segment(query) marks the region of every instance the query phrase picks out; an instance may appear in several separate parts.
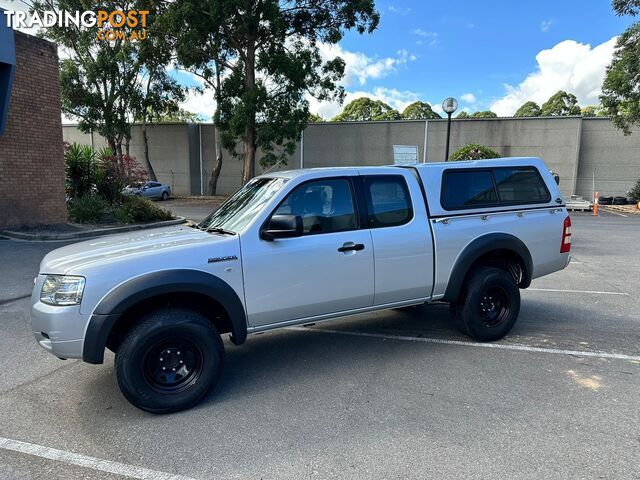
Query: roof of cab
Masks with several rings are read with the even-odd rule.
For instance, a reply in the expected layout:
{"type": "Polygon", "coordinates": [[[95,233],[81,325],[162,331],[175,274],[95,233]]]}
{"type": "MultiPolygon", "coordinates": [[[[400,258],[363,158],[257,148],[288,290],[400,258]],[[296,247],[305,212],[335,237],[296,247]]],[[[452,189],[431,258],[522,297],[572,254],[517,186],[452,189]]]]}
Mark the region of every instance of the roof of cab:
{"type": "Polygon", "coordinates": [[[420,170],[451,168],[451,167],[462,168],[474,168],[494,166],[501,166],[507,163],[513,165],[538,164],[542,163],[541,159],[534,157],[503,157],[501,158],[464,161],[436,162],[432,162],[402,165],[360,166],[326,167],[291,170],[272,172],[266,173],[260,176],[276,177],[293,179],[302,176],[315,176],[322,177],[332,173],[353,174],[364,171],[370,170],[378,172],[385,169],[392,173],[396,168],[407,167],[414,167],[420,170]]]}

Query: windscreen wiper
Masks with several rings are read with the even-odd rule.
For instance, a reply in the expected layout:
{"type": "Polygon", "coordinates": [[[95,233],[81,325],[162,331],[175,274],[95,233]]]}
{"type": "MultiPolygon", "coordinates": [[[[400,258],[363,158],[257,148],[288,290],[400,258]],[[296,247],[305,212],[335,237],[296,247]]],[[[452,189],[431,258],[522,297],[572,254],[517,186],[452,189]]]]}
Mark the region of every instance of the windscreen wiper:
{"type": "Polygon", "coordinates": [[[210,227],[205,229],[206,232],[211,232],[229,235],[236,235],[236,232],[235,232],[218,227],[210,227]]]}

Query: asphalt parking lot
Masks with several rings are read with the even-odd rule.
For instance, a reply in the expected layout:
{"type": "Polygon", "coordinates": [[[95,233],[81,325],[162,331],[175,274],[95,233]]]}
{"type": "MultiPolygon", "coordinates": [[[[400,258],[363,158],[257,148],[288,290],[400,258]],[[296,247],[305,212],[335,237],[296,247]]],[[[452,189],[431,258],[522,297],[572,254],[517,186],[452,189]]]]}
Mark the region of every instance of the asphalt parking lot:
{"type": "Polygon", "coordinates": [[[32,243],[0,240],[0,479],[137,478],[255,479],[344,478],[584,478],[625,479],[640,478],[640,251],[640,216],[604,215],[573,214],[573,263],[564,271],[536,280],[523,294],[521,316],[511,335],[499,343],[478,345],[459,335],[449,322],[447,306],[435,305],[352,317],[307,327],[298,327],[250,337],[241,348],[226,342],[226,369],[218,389],[194,410],[158,417],[135,409],[118,393],[111,356],[100,366],[55,359],[37,346],[29,331],[29,292],[41,257],[62,243],[32,243]]]}

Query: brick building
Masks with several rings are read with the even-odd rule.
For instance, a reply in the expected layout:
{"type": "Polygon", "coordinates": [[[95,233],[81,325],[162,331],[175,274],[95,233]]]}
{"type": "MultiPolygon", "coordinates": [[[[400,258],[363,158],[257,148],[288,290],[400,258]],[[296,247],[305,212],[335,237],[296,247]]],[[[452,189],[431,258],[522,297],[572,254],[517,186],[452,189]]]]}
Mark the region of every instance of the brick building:
{"type": "MultiPolygon", "coordinates": [[[[10,96],[6,128],[0,135],[0,228],[15,225],[64,223],[67,219],[64,186],[64,169],[57,47],[48,41],[15,31],[15,72],[10,96]]],[[[1,24],[0,28],[8,28],[1,24]]]]}

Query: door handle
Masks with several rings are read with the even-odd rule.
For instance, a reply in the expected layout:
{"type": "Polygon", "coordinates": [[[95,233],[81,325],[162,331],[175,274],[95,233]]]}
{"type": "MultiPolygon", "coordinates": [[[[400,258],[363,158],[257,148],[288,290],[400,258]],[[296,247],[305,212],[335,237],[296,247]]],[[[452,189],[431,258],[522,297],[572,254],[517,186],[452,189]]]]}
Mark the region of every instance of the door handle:
{"type": "Polygon", "coordinates": [[[349,251],[359,251],[364,250],[365,246],[362,244],[353,244],[352,242],[348,242],[343,245],[343,246],[338,248],[338,251],[343,253],[349,251]]]}

